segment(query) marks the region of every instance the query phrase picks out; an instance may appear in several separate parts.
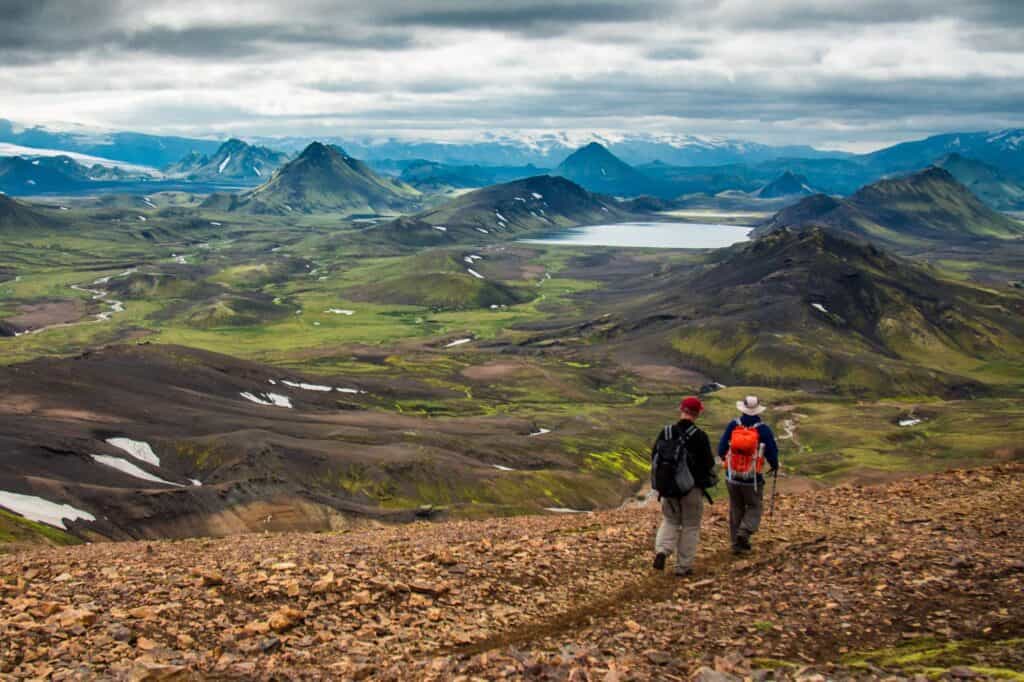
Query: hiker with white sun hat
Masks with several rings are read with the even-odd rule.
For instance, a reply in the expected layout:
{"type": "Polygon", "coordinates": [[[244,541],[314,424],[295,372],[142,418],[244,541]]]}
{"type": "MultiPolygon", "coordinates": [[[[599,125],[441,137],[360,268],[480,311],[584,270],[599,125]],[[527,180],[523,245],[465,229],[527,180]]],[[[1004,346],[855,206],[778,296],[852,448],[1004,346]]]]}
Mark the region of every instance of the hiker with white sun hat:
{"type": "Polygon", "coordinates": [[[760,417],[767,409],[756,396],[750,395],[735,404],[741,415],[729,423],[719,442],[718,453],[723,462],[730,502],[730,537],[734,553],[745,553],[751,550],[750,538],[758,529],[762,514],[765,479],[763,473],[765,461],[770,466],[769,473],[774,473],[779,466],[778,449],[774,435],[770,427],[760,417]]]}

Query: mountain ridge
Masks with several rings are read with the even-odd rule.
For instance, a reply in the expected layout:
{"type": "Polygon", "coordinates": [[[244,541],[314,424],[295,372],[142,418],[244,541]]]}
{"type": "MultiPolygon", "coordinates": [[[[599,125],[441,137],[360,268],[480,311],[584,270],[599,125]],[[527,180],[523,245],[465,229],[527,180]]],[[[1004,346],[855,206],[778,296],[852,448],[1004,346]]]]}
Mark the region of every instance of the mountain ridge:
{"type": "Polygon", "coordinates": [[[378,226],[373,232],[391,241],[407,245],[440,245],[469,240],[480,241],[501,240],[541,231],[628,218],[630,214],[618,208],[615,201],[595,195],[568,179],[558,176],[542,175],[487,187],[466,193],[440,206],[378,226]]]}
{"type": "Polygon", "coordinates": [[[755,229],[754,236],[763,235],[780,228],[801,228],[812,224],[826,227],[856,238],[879,242],[903,249],[912,248],[920,244],[946,241],[961,242],[979,238],[1014,239],[1024,236],[1024,226],[986,206],[946,170],[934,166],[907,176],[883,180],[866,186],[844,200],[815,195],[783,210],[755,229]]]}
{"type": "Polygon", "coordinates": [[[261,182],[288,161],[288,155],[265,147],[252,145],[235,138],[225,141],[210,157],[195,150],[165,170],[172,177],[182,177],[196,181],[215,181],[236,180],[250,182],[256,181],[261,182]]]}
{"type": "Polygon", "coordinates": [[[336,147],[314,141],[299,156],[276,170],[267,181],[255,188],[236,195],[215,194],[206,199],[201,207],[217,210],[250,212],[261,214],[274,214],[332,212],[378,212],[408,208],[417,200],[420,192],[395,180],[379,176],[365,164],[336,147]]]}

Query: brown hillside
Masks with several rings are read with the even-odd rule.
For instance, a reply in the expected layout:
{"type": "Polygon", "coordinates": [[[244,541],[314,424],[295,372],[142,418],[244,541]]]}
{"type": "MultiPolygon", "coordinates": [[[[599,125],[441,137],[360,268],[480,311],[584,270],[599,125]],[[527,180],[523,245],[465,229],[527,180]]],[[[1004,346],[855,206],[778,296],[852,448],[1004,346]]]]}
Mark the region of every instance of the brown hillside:
{"type": "Polygon", "coordinates": [[[726,551],[725,504],[715,504],[706,515],[696,577],[687,580],[652,574],[649,565],[656,512],[652,506],[607,512],[386,527],[335,534],[254,535],[224,540],[107,544],[31,551],[0,557],[0,673],[13,676],[174,678],[319,679],[524,679],[620,680],[683,679],[705,664],[742,675],[771,665],[783,679],[817,673],[831,677],[879,678],[926,669],[934,675],[1020,669],[1024,628],[1024,525],[1024,464],[1008,464],[988,469],[951,472],[874,487],[843,487],[780,497],[749,558],[735,559],[726,551]]]}

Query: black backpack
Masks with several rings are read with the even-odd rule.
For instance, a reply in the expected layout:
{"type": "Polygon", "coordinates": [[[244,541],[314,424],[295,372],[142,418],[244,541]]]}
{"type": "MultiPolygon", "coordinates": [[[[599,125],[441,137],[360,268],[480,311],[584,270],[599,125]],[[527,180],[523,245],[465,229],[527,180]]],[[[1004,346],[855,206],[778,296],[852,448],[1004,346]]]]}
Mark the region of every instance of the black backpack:
{"type": "Polygon", "coordinates": [[[692,423],[680,437],[673,437],[674,425],[665,426],[664,435],[656,444],[652,460],[651,475],[652,488],[659,494],[659,499],[663,497],[676,498],[684,496],[692,490],[696,484],[689,465],[689,454],[687,450],[687,444],[692,436],[697,432],[697,427],[692,423]]]}

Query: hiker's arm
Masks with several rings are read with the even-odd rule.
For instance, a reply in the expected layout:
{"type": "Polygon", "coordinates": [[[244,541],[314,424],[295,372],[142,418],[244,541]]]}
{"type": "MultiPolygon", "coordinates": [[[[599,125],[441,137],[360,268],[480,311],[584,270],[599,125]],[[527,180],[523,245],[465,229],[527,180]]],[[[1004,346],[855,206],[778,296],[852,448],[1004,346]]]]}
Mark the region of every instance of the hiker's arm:
{"type": "Polygon", "coordinates": [[[718,448],[718,455],[720,458],[724,458],[728,452],[730,439],[735,423],[730,421],[719,441],[718,448]]]}
{"type": "Polygon", "coordinates": [[[653,462],[654,457],[657,451],[658,445],[664,438],[664,432],[660,430],[658,435],[652,446],[650,457],[650,460],[653,462]]]}
{"type": "Polygon", "coordinates": [[[702,466],[706,472],[707,477],[710,478],[714,471],[716,462],[711,449],[710,440],[706,434],[702,434],[700,445],[700,450],[698,453],[702,466]]]}
{"type": "Polygon", "coordinates": [[[765,446],[764,455],[772,469],[777,469],[779,464],[779,456],[777,443],[770,427],[765,424],[762,428],[762,438],[765,446]]]}

